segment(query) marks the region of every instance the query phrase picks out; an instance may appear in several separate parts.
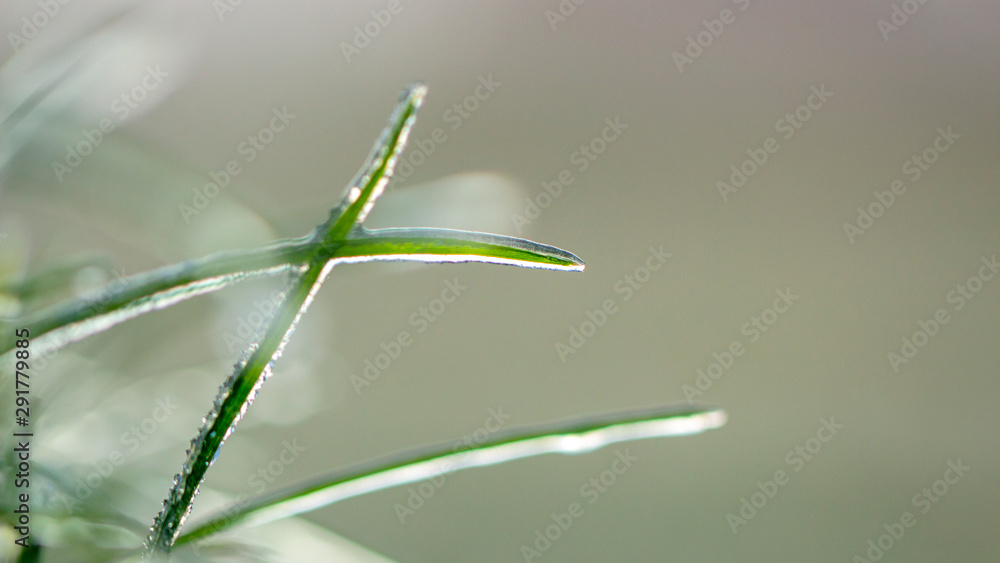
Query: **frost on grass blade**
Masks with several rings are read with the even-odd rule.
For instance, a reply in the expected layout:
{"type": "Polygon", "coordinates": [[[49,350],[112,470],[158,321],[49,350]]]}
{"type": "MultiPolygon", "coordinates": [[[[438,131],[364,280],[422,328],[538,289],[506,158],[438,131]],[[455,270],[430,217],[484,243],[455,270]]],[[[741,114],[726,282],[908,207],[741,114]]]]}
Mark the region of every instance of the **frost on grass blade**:
{"type": "Polygon", "coordinates": [[[178,545],[197,540],[234,526],[253,526],[304,513],[353,497],[424,480],[464,469],[488,466],[545,454],[578,454],[592,451],[615,443],[651,438],[692,435],[723,426],[728,418],[723,410],[685,405],[628,411],[556,422],[545,425],[495,434],[481,444],[462,451],[454,451],[454,443],[450,442],[414,451],[406,452],[321,476],[307,483],[258,498],[236,512],[211,517],[204,523],[178,539],[178,545]]]}
{"type": "MultiPolygon", "coordinates": [[[[583,261],[573,254],[551,246],[513,237],[447,229],[412,228],[367,230],[360,226],[392,175],[396,160],[405,144],[426,91],[424,84],[415,84],[403,92],[400,101],[362,168],[348,186],[340,205],[333,209],[330,218],[309,236],[283,241],[256,250],[224,252],[122,279],[119,288],[104,287],[91,295],[41,311],[19,322],[38,336],[40,349],[52,350],[93,335],[145,313],[164,308],[190,298],[221,289],[232,283],[255,277],[274,275],[297,269],[302,272],[312,258],[332,259],[339,263],[354,263],[368,261],[479,262],[558,270],[578,271],[584,269],[583,261]]],[[[14,342],[0,333],[0,354],[10,352],[14,342]]]]}
{"type": "Polygon", "coordinates": [[[318,228],[316,234],[318,238],[334,245],[347,238],[351,231],[360,227],[392,176],[399,155],[405,147],[410,132],[416,119],[416,113],[422,104],[427,91],[426,85],[416,82],[402,92],[399,102],[390,117],[389,123],[375,143],[364,165],[348,186],[343,197],[341,204],[332,211],[329,220],[318,228]]]}
{"type": "MultiPolygon", "coordinates": [[[[584,269],[584,262],[574,254],[555,247],[519,238],[485,233],[445,229],[419,228],[399,228],[368,230],[361,228],[336,246],[308,237],[279,242],[260,249],[222,253],[124,278],[77,299],[42,311],[19,321],[39,337],[35,341],[40,353],[51,351],[98,333],[148,312],[165,308],[191,298],[219,290],[240,281],[304,270],[311,256],[322,250],[330,250],[329,258],[337,263],[356,263],[370,261],[414,261],[431,263],[479,262],[578,272],[584,269]]],[[[0,333],[0,355],[13,350],[13,340],[0,333]]]]}
{"type": "Polygon", "coordinates": [[[234,431],[272,370],[296,326],[336,262],[329,258],[364,217],[391,175],[395,157],[402,148],[426,89],[423,85],[416,85],[406,90],[366,163],[348,190],[347,199],[315,233],[311,240],[318,243],[312,250],[304,268],[291,276],[286,296],[259,339],[251,346],[245,359],[238,363],[233,373],[220,388],[218,396],[198,433],[191,443],[187,458],[150,530],[146,543],[148,554],[155,555],[168,553],[176,541],[181,527],[188,516],[208,468],[214,463],[224,442],[234,431]]]}
{"type": "MultiPolygon", "coordinates": [[[[149,555],[165,554],[174,545],[207,471],[266,380],[299,321],[335,264],[381,260],[432,262],[481,262],[570,271],[583,270],[583,262],[576,256],[561,249],[513,237],[443,229],[386,229],[368,232],[361,225],[384,190],[409,135],[427,88],[419,82],[406,89],[362,168],[348,186],[342,201],[310,235],[254,250],[222,253],[119,280],[123,287],[108,288],[19,319],[37,338],[36,347],[50,350],[87,337],[138,316],[247,279],[286,273],[291,277],[279,310],[227,377],[195,438],[147,537],[146,548],[149,555]]],[[[544,448],[500,455],[502,461],[546,452],[544,448]]],[[[13,348],[13,342],[0,336],[0,357],[13,348]]],[[[467,467],[488,464],[481,459],[467,467]]]]}
{"type": "Polygon", "coordinates": [[[208,469],[216,460],[223,444],[243,417],[265,380],[271,375],[274,363],[281,355],[290,335],[322,280],[320,268],[309,268],[303,273],[292,273],[285,296],[264,333],[249,348],[220,388],[217,397],[188,449],[187,458],[175,478],[161,511],[156,517],[146,542],[149,554],[161,554],[169,552],[175,541],[180,528],[190,513],[194,499],[208,469]]]}
{"type": "Polygon", "coordinates": [[[82,321],[66,325],[45,334],[32,343],[41,355],[109,329],[119,324],[149,312],[166,308],[191,298],[213,292],[238,282],[250,279],[280,274],[294,270],[291,266],[285,265],[265,270],[238,273],[199,280],[188,284],[179,286],[134,300],[121,308],[113,309],[105,313],[92,316],[82,321]]]}
{"type": "MultiPolygon", "coordinates": [[[[28,328],[35,337],[40,350],[50,351],[98,333],[120,323],[148,312],[165,308],[190,298],[219,290],[237,282],[282,274],[303,267],[305,251],[311,248],[309,240],[302,238],[282,241],[250,251],[228,251],[122,278],[79,297],[42,310],[17,320],[17,324],[28,328]]],[[[0,355],[13,350],[13,339],[5,333],[0,335],[0,355]]]]}

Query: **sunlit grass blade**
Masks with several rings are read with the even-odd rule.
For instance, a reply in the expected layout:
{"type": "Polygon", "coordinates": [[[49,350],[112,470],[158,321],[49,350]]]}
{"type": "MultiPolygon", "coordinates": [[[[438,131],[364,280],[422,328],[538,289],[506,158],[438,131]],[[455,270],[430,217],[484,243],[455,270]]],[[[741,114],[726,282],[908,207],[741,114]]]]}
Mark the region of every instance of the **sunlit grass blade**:
{"type": "Polygon", "coordinates": [[[336,254],[342,261],[379,261],[481,262],[560,270],[579,271],[584,269],[584,263],[579,257],[565,250],[520,238],[484,233],[446,229],[418,228],[394,228],[390,229],[363,230],[357,235],[345,241],[336,254]]]}
{"type": "Polygon", "coordinates": [[[150,554],[163,554],[170,551],[180,527],[189,514],[195,497],[207,471],[217,457],[224,442],[231,434],[271,372],[273,364],[280,356],[283,348],[298,319],[305,310],[326,273],[325,268],[311,267],[301,274],[294,275],[284,299],[262,338],[251,347],[249,357],[237,364],[233,373],[221,386],[219,394],[196,437],[192,440],[187,459],[175,479],[162,510],[155,520],[146,544],[150,554]]]}
{"type": "MultiPolygon", "coordinates": [[[[254,250],[226,252],[153,270],[116,280],[81,297],[49,307],[17,320],[18,328],[27,328],[34,339],[32,344],[34,353],[42,354],[88,337],[145,313],[165,308],[190,298],[221,289],[242,280],[269,275],[279,275],[295,267],[304,266],[315,245],[306,244],[302,238],[254,250]]],[[[13,330],[5,330],[0,333],[0,354],[5,354],[14,348],[13,330]]]]}
{"type": "MultiPolygon", "coordinates": [[[[216,291],[243,280],[270,275],[277,275],[306,266],[310,257],[323,247],[336,262],[352,263],[370,261],[481,262],[560,270],[578,271],[584,268],[582,260],[573,254],[558,248],[515,237],[446,229],[403,228],[356,231],[352,237],[334,245],[308,238],[296,239],[253,250],[225,252],[117,280],[84,297],[50,307],[28,316],[18,322],[18,326],[28,328],[33,337],[36,353],[42,354],[88,337],[145,313],[162,309],[196,296],[216,291]]],[[[0,335],[0,355],[14,349],[13,331],[2,331],[0,335]]]]}
{"type": "Polygon", "coordinates": [[[260,497],[235,511],[210,517],[203,523],[180,537],[177,544],[199,540],[235,526],[253,526],[304,513],[353,497],[432,478],[459,470],[493,465],[544,454],[574,454],[588,452],[616,443],[647,438],[690,435],[721,427],[727,421],[725,412],[717,409],[684,405],[627,411],[570,420],[494,434],[481,444],[455,452],[454,441],[398,454],[320,476],[307,483],[260,497]]]}
{"type": "MultiPolygon", "coordinates": [[[[583,262],[576,256],[561,249],[513,237],[443,229],[399,229],[365,230],[361,225],[389,181],[426,92],[426,86],[417,83],[406,90],[365,164],[348,187],[341,204],[332,211],[329,218],[307,237],[283,241],[261,249],[222,253],[118,280],[87,295],[16,319],[6,319],[3,324],[15,321],[32,332],[33,350],[38,355],[97,333],[149,311],[163,309],[190,298],[218,290],[242,280],[284,273],[290,277],[283,301],[258,341],[252,345],[221,387],[218,396],[191,445],[188,455],[147,538],[146,547],[150,555],[169,552],[188,514],[204,476],[269,375],[287,340],[332,268],[337,264],[381,260],[432,262],[482,262],[571,271],[583,269],[583,262]]],[[[13,349],[14,341],[5,332],[0,335],[0,356],[13,349]]],[[[22,293],[39,290],[43,284],[38,280],[13,288],[22,293]]]]}
{"type": "Polygon", "coordinates": [[[374,204],[384,191],[385,187],[392,175],[399,155],[405,146],[410,131],[416,119],[416,113],[422,103],[427,91],[426,85],[416,82],[402,92],[399,103],[390,117],[390,126],[386,128],[376,142],[365,163],[345,191],[341,204],[331,212],[331,218],[317,229],[317,233],[324,241],[335,245],[347,237],[350,232],[360,226],[366,218],[374,204]]]}
{"type": "MultiPolygon", "coordinates": [[[[37,353],[42,353],[88,337],[144,313],[164,308],[192,297],[218,290],[236,281],[256,276],[282,274],[289,263],[303,267],[312,256],[325,252],[334,257],[343,240],[367,215],[392,175],[397,157],[403,148],[427,89],[425,85],[417,83],[404,90],[399,103],[390,118],[390,124],[381,134],[364,165],[349,185],[340,205],[334,208],[327,222],[319,226],[312,236],[257,250],[222,253],[198,260],[159,269],[118,281],[125,288],[96,290],[91,298],[80,299],[55,306],[31,315],[18,323],[18,327],[26,327],[37,341],[37,353]],[[44,337],[55,329],[65,329],[61,334],[44,337]]],[[[13,349],[14,339],[5,330],[0,336],[0,356],[13,349]]]]}
{"type": "Polygon", "coordinates": [[[356,221],[362,220],[392,174],[395,157],[402,149],[426,90],[423,85],[415,85],[405,91],[369,158],[349,188],[347,198],[339,213],[335,211],[329,220],[317,229],[311,240],[322,243],[315,247],[305,268],[292,274],[284,299],[259,340],[250,347],[248,357],[237,364],[233,374],[224,382],[214,403],[196,437],[192,440],[187,459],[175,479],[162,510],[155,519],[146,544],[149,555],[162,555],[170,551],[185,520],[190,513],[194,499],[208,469],[219,455],[220,449],[252,403],[256,394],[272,371],[298,321],[308,308],[335,263],[330,257],[344,237],[351,232],[356,221]]]}

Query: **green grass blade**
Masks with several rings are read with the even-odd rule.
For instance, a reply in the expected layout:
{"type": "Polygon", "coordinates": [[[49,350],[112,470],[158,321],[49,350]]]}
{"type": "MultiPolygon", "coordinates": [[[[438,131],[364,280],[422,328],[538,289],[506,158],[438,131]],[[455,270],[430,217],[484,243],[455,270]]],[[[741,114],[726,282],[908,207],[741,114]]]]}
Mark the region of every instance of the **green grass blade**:
{"type": "Polygon", "coordinates": [[[318,228],[317,232],[326,243],[336,245],[362,224],[391,177],[398,158],[403,149],[416,118],[416,113],[422,103],[427,91],[426,85],[416,82],[402,92],[399,103],[390,117],[390,126],[386,128],[376,142],[365,163],[347,188],[340,205],[332,211],[330,219],[318,228]]]}
{"type": "Polygon", "coordinates": [[[160,513],[156,518],[147,541],[147,548],[151,554],[163,554],[170,551],[182,525],[189,514],[195,497],[208,469],[219,455],[221,448],[251,404],[263,383],[271,374],[274,362],[279,358],[298,320],[307,308],[334,263],[322,257],[314,256],[301,274],[294,274],[284,298],[261,339],[252,346],[249,357],[237,364],[234,372],[221,387],[219,395],[198,434],[192,441],[187,460],[177,476],[160,513]]]}
{"type": "MultiPolygon", "coordinates": [[[[580,271],[584,266],[582,260],[573,254],[558,248],[515,237],[446,229],[402,228],[357,231],[355,236],[335,245],[306,238],[284,241],[261,249],[225,252],[127,277],[94,291],[91,295],[53,306],[28,316],[17,324],[33,334],[36,353],[42,354],[88,337],[145,313],[165,308],[190,298],[218,290],[243,280],[285,273],[292,269],[304,267],[322,245],[336,262],[393,261],[450,262],[482,262],[561,270],[580,271]]],[[[13,331],[0,331],[0,356],[14,349],[13,331]]]]}
{"type": "MultiPolygon", "coordinates": [[[[219,290],[235,282],[254,277],[285,273],[289,265],[304,266],[311,257],[325,252],[334,257],[344,238],[365,218],[392,175],[396,159],[404,146],[420,105],[426,93],[426,85],[414,84],[404,91],[387,127],[378,139],[365,164],[347,188],[342,203],[332,211],[330,219],[318,227],[312,236],[281,243],[257,250],[221,253],[199,260],[166,267],[121,280],[117,289],[104,288],[96,291],[91,296],[50,307],[18,322],[18,326],[27,328],[34,337],[37,353],[42,353],[82,339],[148,312],[161,309],[192,297],[219,290]],[[64,329],[60,334],[48,335],[59,329],[64,329]]],[[[1,331],[0,336],[0,356],[13,349],[12,331],[1,331]]]]}
{"type": "MultiPolygon", "coordinates": [[[[266,380],[298,322],[335,264],[380,260],[404,260],[426,262],[462,262],[475,261],[562,270],[583,270],[583,262],[572,253],[523,239],[479,233],[441,229],[388,229],[369,231],[360,226],[389,181],[426,92],[426,86],[417,83],[405,90],[386,127],[360,171],[349,185],[341,203],[310,236],[281,242],[261,249],[222,253],[118,280],[88,295],[15,320],[30,330],[37,353],[80,340],[149,311],[165,308],[191,297],[211,292],[245,279],[288,272],[290,279],[282,304],[258,340],[241,359],[225,382],[189,449],[186,460],[150,530],[145,546],[149,555],[165,554],[173,547],[207,471],[266,380]]],[[[14,343],[4,331],[0,336],[0,356],[9,352],[14,343]]],[[[32,291],[30,285],[19,290],[32,291]]]]}
{"type": "Polygon", "coordinates": [[[456,451],[453,441],[391,456],[321,476],[307,483],[260,497],[236,511],[210,517],[202,524],[181,536],[176,543],[181,544],[201,539],[238,525],[253,526],[311,511],[346,499],[392,487],[418,482],[463,469],[493,465],[533,456],[556,453],[573,454],[588,452],[615,443],[647,438],[688,435],[720,427],[726,423],[726,412],[716,409],[685,405],[628,411],[564,421],[494,434],[481,444],[467,449],[456,451]]]}
{"type": "MultiPolygon", "coordinates": [[[[150,311],[162,309],[192,297],[221,289],[233,283],[251,278],[284,273],[293,265],[300,266],[305,264],[315,245],[301,238],[254,250],[225,252],[127,277],[109,284],[92,292],[88,295],[49,307],[18,320],[17,325],[29,329],[37,355],[85,338],[150,311]]],[[[0,334],[0,356],[14,349],[13,330],[2,330],[0,334]]]]}
{"type": "Polygon", "coordinates": [[[580,271],[584,269],[584,263],[578,256],[564,250],[524,239],[493,234],[445,229],[419,228],[396,228],[392,229],[363,230],[357,235],[343,242],[344,246],[337,251],[336,256],[346,262],[352,261],[393,260],[436,262],[482,262],[559,270],[580,271]]]}
{"type": "Polygon", "coordinates": [[[313,294],[313,286],[318,286],[323,267],[312,267],[302,274],[295,276],[285,297],[263,336],[254,346],[248,358],[238,363],[234,372],[222,386],[213,408],[205,418],[205,422],[191,443],[187,459],[176,478],[162,510],[156,518],[147,541],[149,553],[169,553],[180,527],[189,514],[195,497],[208,469],[217,457],[224,442],[231,434],[253,400],[260,387],[270,374],[273,363],[281,355],[282,349],[297,320],[306,308],[313,294]]]}
{"type": "Polygon", "coordinates": [[[42,546],[33,544],[30,544],[27,548],[23,548],[17,560],[18,563],[37,563],[41,561],[42,546]]]}
{"type": "Polygon", "coordinates": [[[75,277],[86,268],[96,268],[106,271],[111,271],[113,265],[110,255],[95,253],[89,253],[67,257],[35,273],[30,277],[21,278],[13,276],[0,280],[0,294],[8,295],[23,303],[30,303],[37,300],[42,300],[55,293],[64,292],[72,287],[75,277]]]}
{"type": "Polygon", "coordinates": [[[335,263],[331,258],[342,241],[354,228],[354,222],[362,220],[392,174],[395,158],[402,149],[426,89],[422,84],[406,90],[366,163],[348,189],[347,202],[313,233],[312,241],[317,242],[304,270],[293,274],[284,298],[260,339],[250,348],[249,357],[237,363],[234,372],[221,387],[217,398],[189,449],[187,460],[176,477],[162,509],[155,519],[145,546],[150,555],[162,555],[170,551],[186,518],[190,513],[194,499],[208,469],[218,456],[223,443],[232,433],[272,370],[298,321],[305,312],[335,263]]]}

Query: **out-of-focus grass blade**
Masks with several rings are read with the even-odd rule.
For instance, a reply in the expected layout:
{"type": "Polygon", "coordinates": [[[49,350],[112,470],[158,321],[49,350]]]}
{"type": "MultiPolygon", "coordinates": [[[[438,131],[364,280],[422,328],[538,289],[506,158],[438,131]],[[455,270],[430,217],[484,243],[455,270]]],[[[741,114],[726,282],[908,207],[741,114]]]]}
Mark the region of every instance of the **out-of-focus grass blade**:
{"type": "Polygon", "coordinates": [[[168,5],[129,0],[91,10],[96,17],[74,20],[60,19],[53,24],[53,31],[32,39],[29,48],[21,49],[0,68],[0,170],[7,166],[34,138],[57,122],[72,116],[82,119],[81,126],[94,127],[105,115],[104,98],[117,94],[123,82],[130,83],[134,78],[130,71],[147,66],[149,60],[155,60],[170,68],[171,81],[160,87],[131,112],[132,117],[149,110],[168,95],[193,59],[190,40],[181,45],[161,37],[170,32],[167,26],[161,26],[172,8],[168,5]],[[130,57],[138,53],[138,61],[130,57]],[[147,33],[135,33],[139,28],[147,33]]]}
{"type": "MultiPolygon", "coordinates": [[[[145,313],[165,308],[190,298],[224,288],[234,283],[248,279],[285,273],[295,268],[304,266],[310,248],[304,245],[286,242],[254,250],[221,253],[198,260],[189,261],[116,280],[81,297],[43,309],[18,320],[17,325],[28,329],[32,336],[35,353],[40,354],[86,338],[145,313]]],[[[0,355],[10,352],[14,347],[13,331],[5,331],[0,334],[0,355]]]]}
{"type": "Polygon", "coordinates": [[[72,286],[77,275],[86,268],[97,268],[106,272],[111,272],[113,263],[110,255],[101,253],[91,253],[73,256],[58,262],[28,277],[10,277],[0,280],[0,292],[14,297],[23,303],[29,303],[36,300],[42,300],[55,294],[63,292],[72,286]]]}
{"type": "Polygon", "coordinates": [[[456,451],[452,442],[394,455],[321,476],[307,483],[258,498],[235,512],[215,516],[180,537],[177,544],[199,540],[237,525],[253,526],[311,511],[346,499],[392,487],[413,483],[463,469],[493,465],[533,456],[555,453],[572,454],[588,452],[614,443],[649,438],[689,435],[721,427],[727,419],[724,411],[711,408],[685,405],[620,412],[564,421],[495,434],[481,444],[465,450],[456,451]]]}
{"type": "Polygon", "coordinates": [[[18,558],[18,563],[38,563],[41,559],[42,546],[33,544],[32,544],[22,550],[18,558]]]}

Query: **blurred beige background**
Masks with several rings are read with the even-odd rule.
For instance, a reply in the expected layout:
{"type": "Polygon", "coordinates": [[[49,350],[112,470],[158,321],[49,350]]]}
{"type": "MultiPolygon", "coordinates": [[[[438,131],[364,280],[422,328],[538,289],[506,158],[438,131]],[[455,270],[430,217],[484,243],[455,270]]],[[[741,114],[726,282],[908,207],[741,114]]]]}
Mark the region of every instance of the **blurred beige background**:
{"type": "MultiPolygon", "coordinates": [[[[511,427],[624,408],[682,402],[735,340],[743,350],[717,380],[702,379],[698,401],[727,409],[729,425],[701,436],[636,442],[579,456],[548,456],[452,475],[402,524],[396,510],[412,496],[405,486],[310,513],[304,518],[395,561],[514,561],[570,502],[583,502],[585,513],[535,561],[855,561],[908,511],[916,521],[900,539],[882,540],[885,561],[987,561],[1000,550],[997,428],[1000,282],[984,264],[998,252],[1000,6],[989,1],[701,2],[377,2],[245,2],[223,13],[209,3],[152,4],[113,21],[87,53],[64,109],[78,119],[58,141],[19,143],[0,184],[0,252],[12,272],[85,251],[104,251],[125,275],[219,250],[304,234],[325,217],[371,147],[402,87],[419,78],[431,88],[411,138],[434,150],[376,206],[371,226],[431,225],[518,234],[517,215],[566,169],[573,180],[523,230],[523,236],[573,251],[588,263],[582,275],[477,265],[359,265],[336,268],[257,401],[209,475],[205,488],[234,496],[259,492],[252,476],[294,439],[305,449],[265,489],[399,449],[471,435],[499,408],[511,427]],[[60,181],[51,166],[104,117],[117,128],[60,181]],[[556,349],[608,298],[618,311],[563,362],[556,349]],[[359,394],[351,382],[403,330],[414,341],[359,394]],[[202,212],[183,217],[199,188],[234,159],[241,170],[202,212]],[[580,488],[607,469],[625,447],[638,460],[591,504],[580,488]],[[941,308],[948,318],[909,361],[894,368],[889,359],[941,308]],[[165,74],[125,118],[111,106],[158,67],[165,74]],[[723,198],[717,186],[754,155],[769,153],[741,188],[723,198]],[[455,278],[466,289],[438,315],[420,316],[455,278]],[[859,207],[878,211],[895,185],[892,206],[849,238],[844,223],[858,225],[859,207]],[[787,481],[752,514],[741,501],[759,501],[779,470],[787,481]],[[779,290],[799,296],[785,312],[770,317],[779,290]],[[645,279],[651,246],[672,255],[645,279]],[[598,142],[608,119],[627,125],[612,142],[598,142]],[[259,151],[246,138],[278,124],[259,151]],[[957,480],[948,461],[971,468],[957,480]],[[767,330],[755,334],[753,320],[763,314],[767,330]],[[604,152],[581,161],[581,146],[604,152]],[[823,420],[843,427],[830,436],[823,420]]],[[[50,431],[39,457],[72,465],[80,477],[166,396],[179,405],[117,475],[134,486],[129,513],[152,519],[191,435],[240,349],[239,328],[279,283],[253,282],[141,318],[62,351],[45,373],[51,380],[51,427],[68,416],[86,436],[75,441],[50,431]]],[[[110,3],[71,3],[60,10],[7,69],[49,47],[107,17],[110,3]]],[[[0,9],[2,34],[18,33],[39,4],[8,0],[0,9]]]]}

